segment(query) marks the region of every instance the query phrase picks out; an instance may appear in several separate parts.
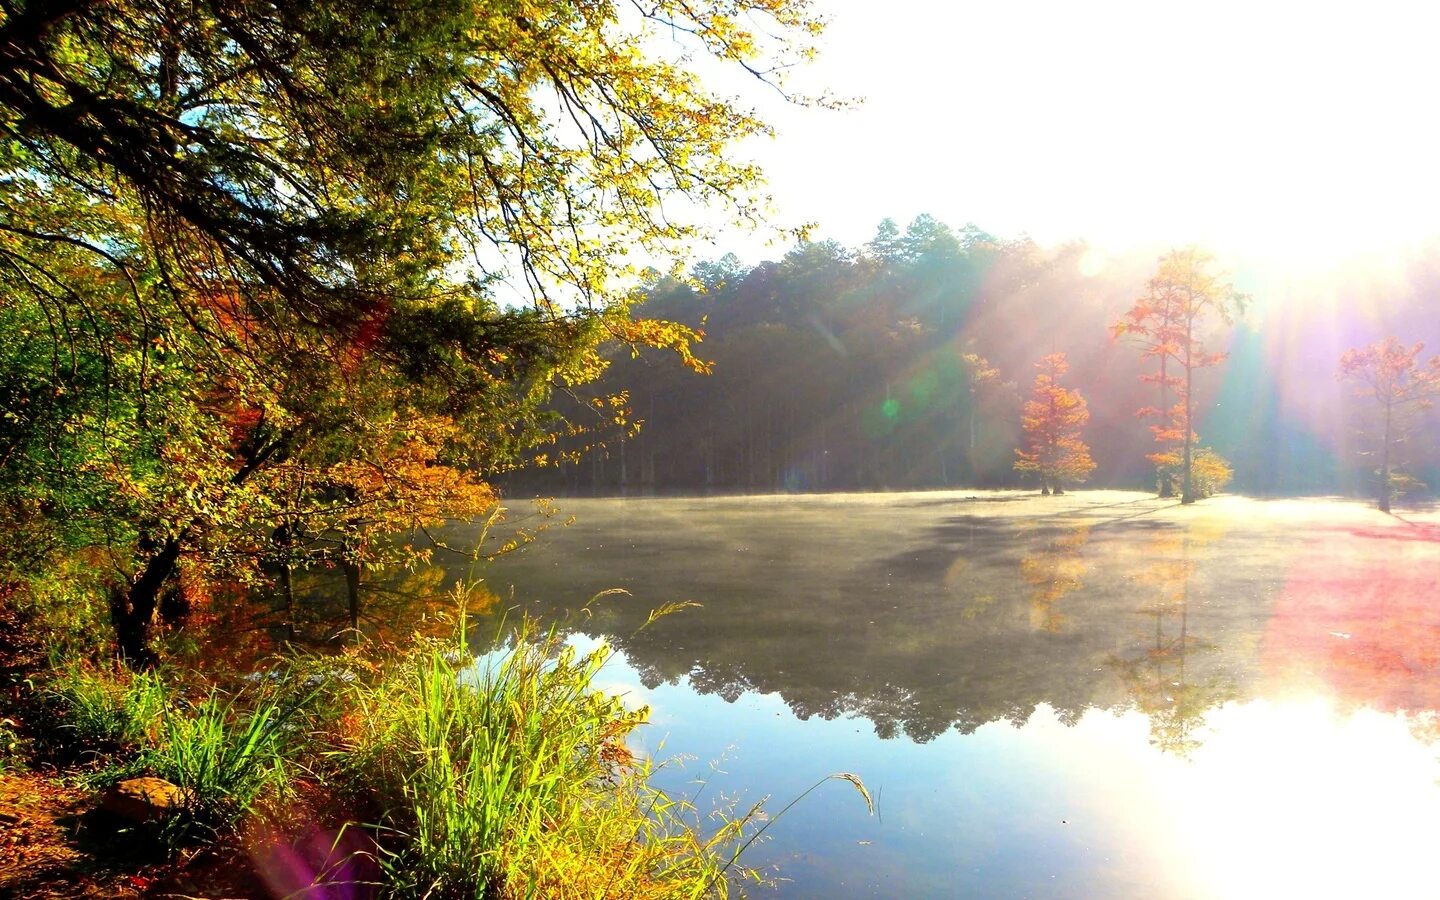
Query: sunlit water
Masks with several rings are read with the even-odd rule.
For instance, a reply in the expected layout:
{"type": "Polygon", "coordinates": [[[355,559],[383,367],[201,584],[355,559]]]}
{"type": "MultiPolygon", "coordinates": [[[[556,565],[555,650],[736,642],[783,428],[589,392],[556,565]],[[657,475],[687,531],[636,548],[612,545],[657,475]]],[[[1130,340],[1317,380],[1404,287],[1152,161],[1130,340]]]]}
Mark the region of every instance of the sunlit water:
{"type": "Polygon", "coordinates": [[[769,797],[774,811],[831,771],[857,772],[878,798],[875,817],[844,782],[828,783],[782,817],[747,857],[751,864],[777,867],[779,897],[1333,897],[1435,895],[1433,852],[1440,843],[1440,530],[1428,521],[1392,519],[1353,503],[1219,499],[1186,509],[1135,494],[1086,492],[1059,499],[960,493],[706,499],[575,500],[561,505],[578,520],[485,571],[490,589],[564,623],[582,647],[605,639],[619,650],[602,675],[603,686],[652,711],[636,745],[658,759],[688,758],[661,771],[666,788],[699,798],[699,806],[769,797]],[[676,600],[702,603],[642,628],[651,609],[676,600]],[[593,594],[614,586],[631,591],[580,609],[593,594]]]}

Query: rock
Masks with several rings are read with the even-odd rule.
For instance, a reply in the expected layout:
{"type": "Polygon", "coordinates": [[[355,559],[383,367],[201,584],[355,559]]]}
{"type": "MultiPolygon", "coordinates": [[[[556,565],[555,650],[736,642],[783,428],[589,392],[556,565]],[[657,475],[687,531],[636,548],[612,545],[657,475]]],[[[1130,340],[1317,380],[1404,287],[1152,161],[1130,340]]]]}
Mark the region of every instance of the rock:
{"type": "Polygon", "coordinates": [[[166,780],[154,777],[140,777],[119,782],[106,791],[101,800],[101,809],[119,817],[139,823],[153,822],[164,818],[183,805],[183,795],[181,789],[166,780]]]}

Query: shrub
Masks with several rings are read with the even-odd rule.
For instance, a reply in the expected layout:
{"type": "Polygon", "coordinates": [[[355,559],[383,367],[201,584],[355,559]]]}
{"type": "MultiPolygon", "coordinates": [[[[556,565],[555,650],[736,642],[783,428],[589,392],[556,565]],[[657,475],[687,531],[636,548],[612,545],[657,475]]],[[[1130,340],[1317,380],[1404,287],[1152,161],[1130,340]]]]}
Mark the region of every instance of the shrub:
{"type": "Polygon", "coordinates": [[[1200,447],[1194,451],[1192,459],[1192,482],[1196,495],[1200,497],[1209,497],[1223,490],[1233,478],[1233,470],[1226,459],[1209,447],[1200,447]]]}
{"type": "Polygon", "coordinates": [[[0,774],[10,772],[23,767],[24,761],[24,755],[21,737],[17,730],[17,723],[10,719],[0,719],[0,774]]]}

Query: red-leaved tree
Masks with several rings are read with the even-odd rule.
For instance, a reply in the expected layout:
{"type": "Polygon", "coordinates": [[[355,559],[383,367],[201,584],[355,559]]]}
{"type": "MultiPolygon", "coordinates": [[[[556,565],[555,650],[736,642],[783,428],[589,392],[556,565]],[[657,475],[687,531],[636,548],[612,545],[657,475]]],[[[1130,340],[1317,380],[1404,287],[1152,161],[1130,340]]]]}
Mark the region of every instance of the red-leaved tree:
{"type": "Polygon", "coordinates": [[[1069,369],[1065,354],[1057,353],[1045,357],[1036,364],[1038,371],[1030,399],[1025,403],[1022,418],[1026,447],[1016,450],[1016,471],[1038,473],[1043,494],[1063,494],[1063,484],[1084,482],[1096,467],[1081,436],[1081,430],[1088,421],[1089,412],[1085,401],[1078,391],[1061,386],[1058,381],[1069,369]]]}
{"type": "Polygon", "coordinates": [[[1420,411],[1430,407],[1440,390],[1440,357],[1433,357],[1423,365],[1417,360],[1424,343],[1405,346],[1393,337],[1346,351],[1340,359],[1339,377],[1355,384],[1357,396],[1373,400],[1371,411],[1377,421],[1361,431],[1375,445],[1365,452],[1379,455],[1377,467],[1379,507],[1380,511],[1390,512],[1392,499],[1409,479],[1401,471],[1401,454],[1420,411]]]}
{"type": "Polygon", "coordinates": [[[1204,339],[1212,317],[1229,326],[1234,313],[1243,307],[1245,298],[1219,276],[1210,271],[1212,258],[1194,246],[1174,251],[1161,258],[1155,275],[1147,284],[1147,292],[1112,330],[1114,337],[1128,337],[1141,348],[1142,356],[1156,361],[1157,371],[1140,376],[1143,381],[1159,386],[1159,406],[1139,409],[1138,416],[1159,420],[1150,427],[1157,443],[1164,447],[1147,457],[1158,466],[1160,497],[1173,496],[1173,479],[1178,472],[1182,485],[1182,503],[1193,503],[1203,492],[1194,474],[1198,440],[1194,427],[1193,389],[1195,370],[1219,365],[1229,354],[1207,350],[1204,339]]]}

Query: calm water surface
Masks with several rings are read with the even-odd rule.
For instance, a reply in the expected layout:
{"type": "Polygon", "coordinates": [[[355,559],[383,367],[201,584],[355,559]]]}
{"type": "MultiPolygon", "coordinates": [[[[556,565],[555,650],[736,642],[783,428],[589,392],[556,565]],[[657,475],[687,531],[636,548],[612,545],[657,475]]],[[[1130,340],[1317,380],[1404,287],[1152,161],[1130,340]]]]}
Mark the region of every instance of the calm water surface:
{"type": "Polygon", "coordinates": [[[781,897],[1126,897],[1433,896],[1440,893],[1432,863],[1440,835],[1440,525],[1395,519],[1346,502],[1217,499],[1186,509],[1137,494],[1086,491],[1063,498],[964,493],[563,501],[576,520],[486,571],[491,590],[566,623],[577,645],[606,640],[619,651],[604,672],[604,686],[653,711],[639,745],[658,758],[687,757],[661,773],[667,787],[713,802],[768,797],[773,811],[830,772],[857,772],[879,799],[876,817],[844,783],[826,784],[776,823],[748,860],[778,867],[781,897]],[[650,610],[677,600],[702,604],[643,627],[650,610]],[[580,610],[595,593],[620,586],[631,595],[606,597],[580,610]]]}

